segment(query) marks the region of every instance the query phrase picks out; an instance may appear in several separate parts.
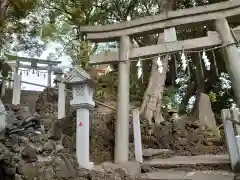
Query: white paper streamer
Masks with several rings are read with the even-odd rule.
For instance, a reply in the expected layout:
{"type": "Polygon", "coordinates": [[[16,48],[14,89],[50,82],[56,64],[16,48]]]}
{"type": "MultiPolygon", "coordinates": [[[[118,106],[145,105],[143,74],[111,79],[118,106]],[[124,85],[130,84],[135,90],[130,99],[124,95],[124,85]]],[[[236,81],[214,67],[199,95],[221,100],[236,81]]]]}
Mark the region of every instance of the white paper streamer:
{"type": "Polygon", "coordinates": [[[140,60],[139,60],[136,66],[138,67],[138,78],[139,80],[142,75],[142,65],[140,60]]]}
{"type": "Polygon", "coordinates": [[[110,65],[108,65],[105,71],[105,73],[108,73],[112,71],[113,70],[110,65]]]}
{"type": "Polygon", "coordinates": [[[158,71],[161,73],[163,73],[163,66],[160,56],[159,56],[157,61],[158,71]]]}
{"type": "Polygon", "coordinates": [[[207,56],[205,51],[203,51],[202,58],[204,62],[205,66],[207,70],[210,70],[210,66],[211,64],[207,56]]]}
{"type": "Polygon", "coordinates": [[[182,63],[182,67],[185,72],[187,65],[187,63],[185,53],[183,52],[181,56],[182,63]]]}

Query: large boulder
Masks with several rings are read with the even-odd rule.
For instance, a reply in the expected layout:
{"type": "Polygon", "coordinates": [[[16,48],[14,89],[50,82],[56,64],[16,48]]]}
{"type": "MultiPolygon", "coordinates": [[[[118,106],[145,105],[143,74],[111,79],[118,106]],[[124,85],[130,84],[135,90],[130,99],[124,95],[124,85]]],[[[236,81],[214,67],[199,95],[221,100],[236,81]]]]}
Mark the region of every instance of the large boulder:
{"type": "Polygon", "coordinates": [[[212,110],[211,103],[209,96],[203,93],[201,93],[200,96],[198,107],[199,120],[201,128],[209,129],[213,132],[215,136],[220,138],[220,132],[217,126],[214,114],[212,110]]]}

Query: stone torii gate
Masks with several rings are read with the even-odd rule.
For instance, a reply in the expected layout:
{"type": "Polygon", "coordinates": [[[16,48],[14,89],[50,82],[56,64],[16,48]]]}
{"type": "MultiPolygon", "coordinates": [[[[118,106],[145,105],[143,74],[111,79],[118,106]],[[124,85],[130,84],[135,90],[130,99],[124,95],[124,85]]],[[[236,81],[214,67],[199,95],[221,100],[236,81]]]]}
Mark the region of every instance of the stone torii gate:
{"type": "MultiPolygon", "coordinates": [[[[8,62],[10,65],[14,67],[14,73],[16,74],[18,73],[18,69],[21,68],[31,69],[38,70],[46,70],[47,72],[48,83],[48,87],[51,87],[52,72],[54,72],[58,74],[60,74],[61,69],[57,67],[54,67],[61,63],[61,62],[62,61],[41,60],[43,59],[30,58],[14,56],[10,55],[6,55],[7,58],[10,62],[8,62]],[[21,62],[28,62],[32,64],[30,65],[22,64],[21,62]],[[41,64],[42,65],[47,65],[45,66],[37,66],[41,64]],[[14,62],[11,62],[12,60],[14,62]]],[[[15,77],[15,76],[16,75],[12,76],[15,77]]]]}
{"type": "Polygon", "coordinates": [[[98,64],[115,62],[119,62],[119,80],[118,91],[116,132],[115,141],[115,162],[118,163],[128,161],[128,141],[129,135],[128,131],[129,119],[129,86],[130,64],[129,59],[134,59],[154,56],[162,54],[166,54],[183,50],[200,49],[212,47],[220,45],[226,46],[223,50],[224,59],[227,66],[228,71],[231,78],[235,94],[237,98],[237,102],[240,108],[240,72],[238,69],[240,66],[239,55],[237,52],[237,46],[234,44],[236,39],[234,38],[240,39],[240,29],[234,29],[234,37],[228,23],[239,25],[240,11],[240,0],[234,0],[210,5],[175,11],[171,11],[166,14],[160,14],[126,22],[109,25],[99,26],[81,26],[81,33],[86,33],[89,41],[98,42],[119,41],[120,45],[118,52],[108,52],[98,55],[94,55],[90,56],[90,64],[98,64]],[[185,28],[191,25],[200,26],[203,24],[208,24],[214,26],[217,32],[208,33],[208,36],[180,41],[177,41],[176,29],[181,28],[185,28]],[[139,36],[144,33],[145,34],[161,33],[163,32],[165,43],[137,48],[132,48],[130,38],[135,36],[139,36]]]}

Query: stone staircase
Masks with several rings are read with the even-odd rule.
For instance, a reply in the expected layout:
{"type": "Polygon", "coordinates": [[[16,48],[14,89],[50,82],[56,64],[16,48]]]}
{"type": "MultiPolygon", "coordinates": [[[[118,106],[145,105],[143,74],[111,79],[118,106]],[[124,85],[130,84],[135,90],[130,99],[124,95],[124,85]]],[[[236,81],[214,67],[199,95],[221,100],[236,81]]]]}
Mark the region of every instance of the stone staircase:
{"type": "Polygon", "coordinates": [[[149,160],[143,162],[142,174],[142,178],[145,180],[191,180],[234,180],[234,174],[230,170],[230,163],[228,155],[202,155],[200,156],[175,156],[168,158],[164,159],[156,158],[149,160]]]}

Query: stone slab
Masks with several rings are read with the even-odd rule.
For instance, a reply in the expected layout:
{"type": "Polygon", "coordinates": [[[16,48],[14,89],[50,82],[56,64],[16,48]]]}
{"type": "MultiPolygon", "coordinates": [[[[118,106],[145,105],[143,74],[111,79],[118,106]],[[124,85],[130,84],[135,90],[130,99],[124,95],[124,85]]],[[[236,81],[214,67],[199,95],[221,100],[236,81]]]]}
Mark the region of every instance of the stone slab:
{"type": "Polygon", "coordinates": [[[230,164],[229,156],[227,155],[202,155],[198,156],[174,156],[170,158],[164,159],[153,159],[148,161],[144,161],[143,164],[150,165],[150,166],[159,165],[167,166],[170,165],[198,165],[203,164],[201,165],[207,164],[205,165],[218,164],[230,164]]]}
{"type": "Polygon", "coordinates": [[[145,180],[204,180],[232,180],[234,175],[233,174],[229,172],[219,171],[211,171],[207,172],[205,171],[191,172],[181,171],[167,170],[163,170],[165,171],[161,171],[143,174],[142,177],[145,180]]]}
{"type": "Polygon", "coordinates": [[[214,114],[212,110],[211,103],[209,96],[207,94],[201,93],[200,96],[200,98],[198,106],[199,121],[202,128],[207,128],[211,130],[215,135],[216,137],[220,137],[220,133],[218,128],[217,127],[215,118],[214,114]]]}
{"type": "Polygon", "coordinates": [[[143,180],[170,180],[168,179],[173,180],[179,180],[184,179],[184,177],[189,173],[182,171],[175,171],[169,170],[165,171],[165,170],[163,171],[155,172],[143,174],[142,176],[143,180]]]}
{"type": "Polygon", "coordinates": [[[169,149],[157,149],[147,148],[149,149],[144,149],[143,151],[143,155],[144,157],[148,157],[160,155],[165,154],[173,153],[173,151],[169,149]]]}

